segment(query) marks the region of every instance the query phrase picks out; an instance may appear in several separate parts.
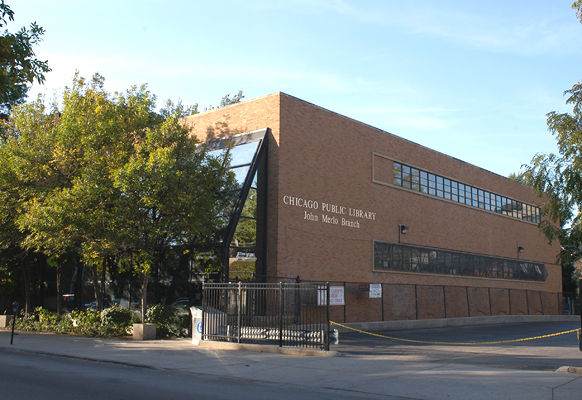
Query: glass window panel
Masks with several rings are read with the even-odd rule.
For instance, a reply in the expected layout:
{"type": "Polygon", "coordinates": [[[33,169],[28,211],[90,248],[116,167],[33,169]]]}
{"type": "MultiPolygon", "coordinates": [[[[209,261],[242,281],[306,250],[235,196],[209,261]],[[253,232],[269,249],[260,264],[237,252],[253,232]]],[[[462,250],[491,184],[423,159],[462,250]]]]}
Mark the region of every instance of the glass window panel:
{"type": "Polygon", "coordinates": [[[411,171],[409,166],[403,165],[402,166],[402,186],[406,188],[410,188],[411,186],[411,171]]]}
{"type": "Polygon", "coordinates": [[[511,211],[510,216],[515,217],[517,216],[517,203],[515,200],[511,200],[510,198],[510,209],[511,211]]]}
{"type": "Polygon", "coordinates": [[[509,207],[508,200],[506,197],[502,197],[501,200],[501,210],[502,214],[507,215],[508,215],[509,211],[509,207]]]}
{"type": "Polygon", "coordinates": [[[499,195],[496,195],[495,198],[496,203],[496,207],[495,211],[499,213],[501,213],[502,209],[502,204],[501,199],[503,198],[499,195]]]}
{"type": "Polygon", "coordinates": [[[443,181],[443,177],[437,176],[436,177],[436,196],[441,198],[445,196],[444,195],[443,188],[444,188],[443,181]]]}
{"type": "Polygon", "coordinates": [[[478,189],[472,187],[471,189],[471,193],[472,203],[471,203],[474,207],[478,207],[479,203],[478,198],[478,189]]]}
{"type": "Polygon", "coordinates": [[[436,195],[436,179],[435,175],[431,174],[428,174],[429,190],[429,194],[434,195],[436,195]]]}
{"type": "Polygon", "coordinates": [[[250,166],[242,166],[244,167],[233,168],[230,170],[234,173],[236,182],[241,186],[243,184],[248,172],[250,168],[250,166]]]}
{"type": "Polygon", "coordinates": [[[206,154],[209,156],[214,157],[212,158],[221,157],[226,151],[226,149],[218,149],[216,150],[208,151],[206,154]]]}
{"type": "Polygon", "coordinates": [[[411,168],[411,187],[413,190],[420,191],[420,172],[419,170],[415,168],[411,168]]]}
{"type": "Polygon", "coordinates": [[[455,181],[451,181],[451,194],[456,195],[458,194],[458,183],[455,181]]]}
{"type": "Polygon", "coordinates": [[[252,247],[256,246],[256,233],[257,229],[256,224],[256,219],[248,218],[243,218],[241,217],[237,225],[233,239],[232,246],[239,247],[252,247]]]}
{"type": "Polygon", "coordinates": [[[488,211],[492,210],[491,209],[491,196],[489,192],[485,191],[484,193],[484,197],[485,209],[488,211]]]}
{"type": "Polygon", "coordinates": [[[428,175],[426,171],[420,171],[420,191],[424,193],[428,193],[428,175]]]}
{"type": "Polygon", "coordinates": [[[400,186],[402,185],[402,166],[400,163],[394,162],[393,164],[393,168],[394,184],[400,186]]]}
{"type": "Polygon", "coordinates": [[[231,159],[231,164],[229,165],[236,166],[251,163],[260,141],[255,141],[257,142],[248,143],[236,146],[230,150],[231,159]]]}
{"type": "Polygon", "coordinates": [[[519,219],[522,219],[523,215],[523,203],[519,202],[516,202],[516,213],[515,217],[519,219]]]}
{"type": "Polygon", "coordinates": [[[450,200],[451,198],[451,183],[449,179],[445,178],[443,180],[443,186],[444,198],[450,200]]]}
{"type": "Polygon", "coordinates": [[[450,193],[451,191],[451,181],[449,179],[445,178],[443,179],[444,187],[444,191],[450,193]]]}
{"type": "Polygon", "coordinates": [[[461,183],[459,183],[458,186],[459,193],[459,197],[458,201],[461,203],[464,203],[465,201],[465,185],[461,183]]]}
{"type": "Polygon", "coordinates": [[[428,180],[428,173],[425,171],[420,171],[421,184],[422,182],[423,184],[424,181],[425,185],[428,180]]]}

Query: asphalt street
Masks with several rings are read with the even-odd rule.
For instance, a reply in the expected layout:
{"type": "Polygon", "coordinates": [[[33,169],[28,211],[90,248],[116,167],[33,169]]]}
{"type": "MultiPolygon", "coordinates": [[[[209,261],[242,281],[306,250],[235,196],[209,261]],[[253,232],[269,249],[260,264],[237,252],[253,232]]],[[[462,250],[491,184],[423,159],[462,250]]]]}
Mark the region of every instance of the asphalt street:
{"type": "Polygon", "coordinates": [[[147,400],[198,399],[205,400],[238,399],[242,400],[273,399],[291,400],[302,399],[397,399],[398,397],[384,396],[323,388],[264,382],[258,380],[237,378],[172,370],[162,370],[150,368],[33,354],[8,353],[0,350],[0,399],[35,400],[39,399],[82,400],[115,400],[140,399],[147,400]]]}
{"type": "MultiPolygon", "coordinates": [[[[582,367],[582,354],[579,350],[576,333],[526,342],[466,346],[423,344],[413,345],[357,333],[341,334],[337,357],[312,357],[245,351],[230,351],[195,347],[187,339],[144,341],[92,338],[58,335],[20,333],[11,346],[9,331],[0,331],[0,399],[155,399],[361,399],[483,399],[574,400],[582,398],[582,375],[554,371],[561,366],[582,367]]],[[[566,322],[545,322],[381,332],[394,337],[441,342],[473,342],[516,339],[553,333],[579,328],[578,321],[566,322]]]]}
{"type": "Polygon", "coordinates": [[[381,338],[356,332],[340,334],[340,345],[333,348],[348,356],[419,355],[434,361],[453,360],[457,363],[526,370],[553,371],[562,366],[582,366],[582,353],[579,349],[577,334],[573,333],[534,340],[508,343],[482,345],[478,342],[502,341],[534,337],[572,330],[581,327],[579,322],[532,322],[528,323],[488,325],[381,332],[376,333],[398,338],[434,342],[475,342],[475,345],[454,345],[410,344],[396,340],[381,338]]]}

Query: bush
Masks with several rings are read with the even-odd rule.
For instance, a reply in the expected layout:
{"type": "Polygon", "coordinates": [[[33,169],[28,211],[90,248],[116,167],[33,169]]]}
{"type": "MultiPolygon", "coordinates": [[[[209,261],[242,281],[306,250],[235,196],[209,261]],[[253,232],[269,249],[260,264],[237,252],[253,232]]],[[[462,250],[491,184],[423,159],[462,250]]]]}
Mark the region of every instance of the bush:
{"type": "MultiPolygon", "coordinates": [[[[139,322],[139,317],[128,309],[113,306],[100,312],[88,310],[73,310],[70,314],[58,315],[41,307],[37,307],[33,313],[27,316],[22,315],[21,318],[17,318],[15,325],[17,329],[24,331],[33,331],[48,332],[60,334],[67,333],[96,337],[115,337],[127,335],[133,322],[139,322]]],[[[177,315],[177,310],[171,306],[158,304],[148,308],[146,315],[146,322],[155,323],[157,328],[157,336],[162,337],[187,337],[190,320],[189,315],[183,316],[177,315]]]]}
{"type": "Polygon", "coordinates": [[[16,328],[25,331],[35,331],[48,332],[60,334],[67,333],[75,334],[84,336],[101,337],[110,337],[123,336],[127,335],[133,319],[133,313],[129,310],[115,306],[104,310],[101,312],[88,310],[73,310],[70,314],[58,315],[41,307],[37,307],[33,313],[27,316],[23,316],[16,320],[16,328]]]}
{"type": "Polygon", "coordinates": [[[85,336],[100,336],[101,332],[101,314],[97,311],[92,311],[89,309],[84,310],[73,310],[70,315],[71,320],[72,318],[73,326],[72,333],[73,333],[85,336]]]}
{"type": "Polygon", "coordinates": [[[146,314],[146,322],[156,324],[157,337],[185,337],[188,333],[188,326],[189,318],[183,318],[177,315],[177,311],[174,307],[167,305],[158,304],[148,307],[146,314]]]}
{"type": "Polygon", "coordinates": [[[101,322],[103,333],[107,336],[123,336],[127,335],[133,320],[133,313],[129,309],[121,308],[117,306],[114,306],[102,311],[101,316],[101,322]]]}
{"type": "Polygon", "coordinates": [[[71,320],[68,315],[58,315],[40,307],[36,307],[34,312],[27,316],[24,315],[16,320],[15,327],[20,330],[49,332],[61,334],[70,332],[73,326],[71,320]]]}

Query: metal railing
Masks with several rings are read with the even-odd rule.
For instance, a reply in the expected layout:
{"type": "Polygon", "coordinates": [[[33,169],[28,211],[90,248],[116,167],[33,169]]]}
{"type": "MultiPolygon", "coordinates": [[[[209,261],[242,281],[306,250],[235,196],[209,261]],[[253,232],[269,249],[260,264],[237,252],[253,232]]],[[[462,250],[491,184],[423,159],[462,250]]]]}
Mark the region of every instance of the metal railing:
{"type": "Polygon", "coordinates": [[[205,283],[203,287],[203,324],[202,340],[227,341],[239,343],[264,344],[295,347],[314,348],[329,350],[329,283],[245,283],[205,283]]]}

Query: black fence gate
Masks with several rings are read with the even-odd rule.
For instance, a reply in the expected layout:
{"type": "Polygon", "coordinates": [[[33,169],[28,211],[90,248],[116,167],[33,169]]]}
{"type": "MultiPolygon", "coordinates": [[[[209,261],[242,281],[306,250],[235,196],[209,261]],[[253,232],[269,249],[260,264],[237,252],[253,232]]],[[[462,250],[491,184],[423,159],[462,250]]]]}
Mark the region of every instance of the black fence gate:
{"type": "Polygon", "coordinates": [[[209,340],[297,347],[314,348],[329,350],[330,339],[329,308],[329,283],[245,283],[204,283],[203,288],[203,325],[202,340],[209,340]]]}

